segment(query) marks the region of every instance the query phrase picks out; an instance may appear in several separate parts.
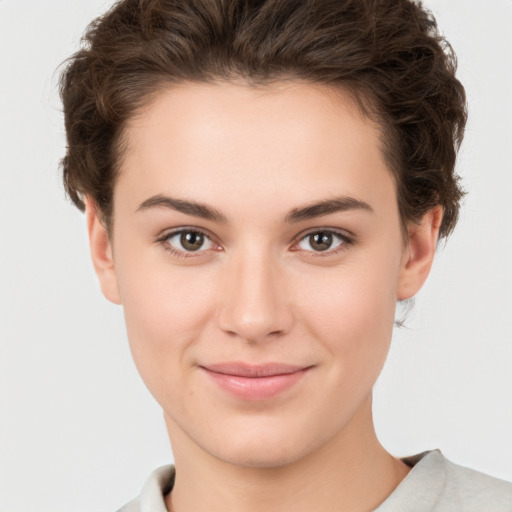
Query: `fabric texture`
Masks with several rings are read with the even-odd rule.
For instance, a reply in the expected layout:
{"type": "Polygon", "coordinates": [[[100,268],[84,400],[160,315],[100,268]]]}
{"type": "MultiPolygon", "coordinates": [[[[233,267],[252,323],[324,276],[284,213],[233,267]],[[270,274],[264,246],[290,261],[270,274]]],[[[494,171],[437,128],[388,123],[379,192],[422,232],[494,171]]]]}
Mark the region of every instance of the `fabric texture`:
{"type": "MultiPolygon", "coordinates": [[[[456,464],[445,458],[440,450],[432,450],[401,459],[412,468],[408,475],[374,512],[512,512],[512,483],[507,482],[456,464]]],[[[175,469],[172,464],[156,469],[149,477],[143,487],[141,494],[117,512],[167,512],[164,500],[164,496],[171,491],[174,483],[175,469]]]]}

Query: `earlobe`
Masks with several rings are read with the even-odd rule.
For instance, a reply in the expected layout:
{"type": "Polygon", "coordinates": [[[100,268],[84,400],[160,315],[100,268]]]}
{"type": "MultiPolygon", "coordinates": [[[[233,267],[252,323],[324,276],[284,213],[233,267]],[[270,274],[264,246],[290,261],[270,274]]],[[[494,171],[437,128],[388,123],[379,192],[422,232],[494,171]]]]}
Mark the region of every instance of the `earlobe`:
{"type": "Polygon", "coordinates": [[[115,269],[111,242],[106,228],[100,217],[96,206],[90,198],[86,198],[86,217],[89,239],[91,257],[95,271],[99,280],[101,289],[104,296],[110,301],[116,304],[121,304],[121,302],[115,269]]]}
{"type": "Polygon", "coordinates": [[[426,213],[418,224],[412,222],[408,230],[408,243],[403,257],[397,290],[397,300],[405,300],[411,298],[420,290],[427,278],[431,269],[436,249],[443,214],[443,210],[442,206],[438,205],[426,213]]]}

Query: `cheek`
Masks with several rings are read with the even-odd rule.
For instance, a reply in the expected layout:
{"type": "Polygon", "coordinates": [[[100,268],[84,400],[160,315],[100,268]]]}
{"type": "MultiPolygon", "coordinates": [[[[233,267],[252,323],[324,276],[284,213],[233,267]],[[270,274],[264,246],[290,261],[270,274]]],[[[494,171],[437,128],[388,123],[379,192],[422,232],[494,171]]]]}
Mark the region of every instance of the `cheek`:
{"type": "Polygon", "coordinates": [[[366,262],[358,261],[357,265],[346,265],[317,275],[313,286],[308,286],[303,281],[303,290],[299,293],[301,305],[300,309],[304,324],[309,326],[310,334],[321,342],[326,350],[338,364],[337,371],[344,372],[345,378],[359,378],[366,374],[371,379],[378,375],[386,357],[391,339],[394,321],[396,301],[396,285],[398,277],[398,267],[396,258],[390,257],[386,261],[368,258],[366,262]]]}
{"type": "Polygon", "coordinates": [[[119,285],[130,347],[134,361],[144,381],[156,398],[169,387],[170,381],[179,378],[179,372],[191,362],[192,347],[199,337],[213,313],[213,291],[212,280],[205,277],[198,268],[180,268],[160,262],[152,264],[137,260],[133,252],[131,257],[119,263],[117,268],[119,285]]]}

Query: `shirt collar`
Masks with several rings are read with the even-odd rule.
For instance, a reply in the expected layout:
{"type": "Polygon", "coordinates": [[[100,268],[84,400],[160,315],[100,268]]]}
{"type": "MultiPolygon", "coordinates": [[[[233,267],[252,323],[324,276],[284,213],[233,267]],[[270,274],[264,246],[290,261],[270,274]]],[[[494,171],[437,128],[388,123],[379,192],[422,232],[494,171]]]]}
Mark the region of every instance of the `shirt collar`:
{"type": "MultiPolygon", "coordinates": [[[[428,512],[432,510],[442,492],[446,482],[446,471],[444,463],[444,457],[438,449],[424,452],[413,456],[401,458],[406,464],[413,467],[406,477],[383,503],[376,508],[373,512],[403,512],[413,510],[417,512],[428,512]]],[[[175,475],[175,465],[167,465],[160,467],[153,471],[143,486],[139,499],[140,512],[167,512],[165,501],[165,495],[173,489],[175,475]]]]}

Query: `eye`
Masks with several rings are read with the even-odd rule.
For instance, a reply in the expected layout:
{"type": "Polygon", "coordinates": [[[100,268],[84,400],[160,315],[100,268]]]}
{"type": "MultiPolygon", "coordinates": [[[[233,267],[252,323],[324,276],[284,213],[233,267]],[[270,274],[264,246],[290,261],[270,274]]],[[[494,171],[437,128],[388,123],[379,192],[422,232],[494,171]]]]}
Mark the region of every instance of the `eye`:
{"type": "Polygon", "coordinates": [[[297,245],[298,249],[304,251],[321,253],[324,252],[330,254],[336,253],[346,245],[352,242],[350,238],[347,236],[337,232],[328,230],[320,230],[322,231],[311,232],[302,238],[297,245]]]}
{"type": "Polygon", "coordinates": [[[179,256],[187,257],[189,253],[201,253],[207,250],[212,249],[215,245],[211,239],[204,233],[200,231],[191,229],[184,229],[172,232],[167,234],[158,241],[165,245],[166,249],[179,256]]]}

